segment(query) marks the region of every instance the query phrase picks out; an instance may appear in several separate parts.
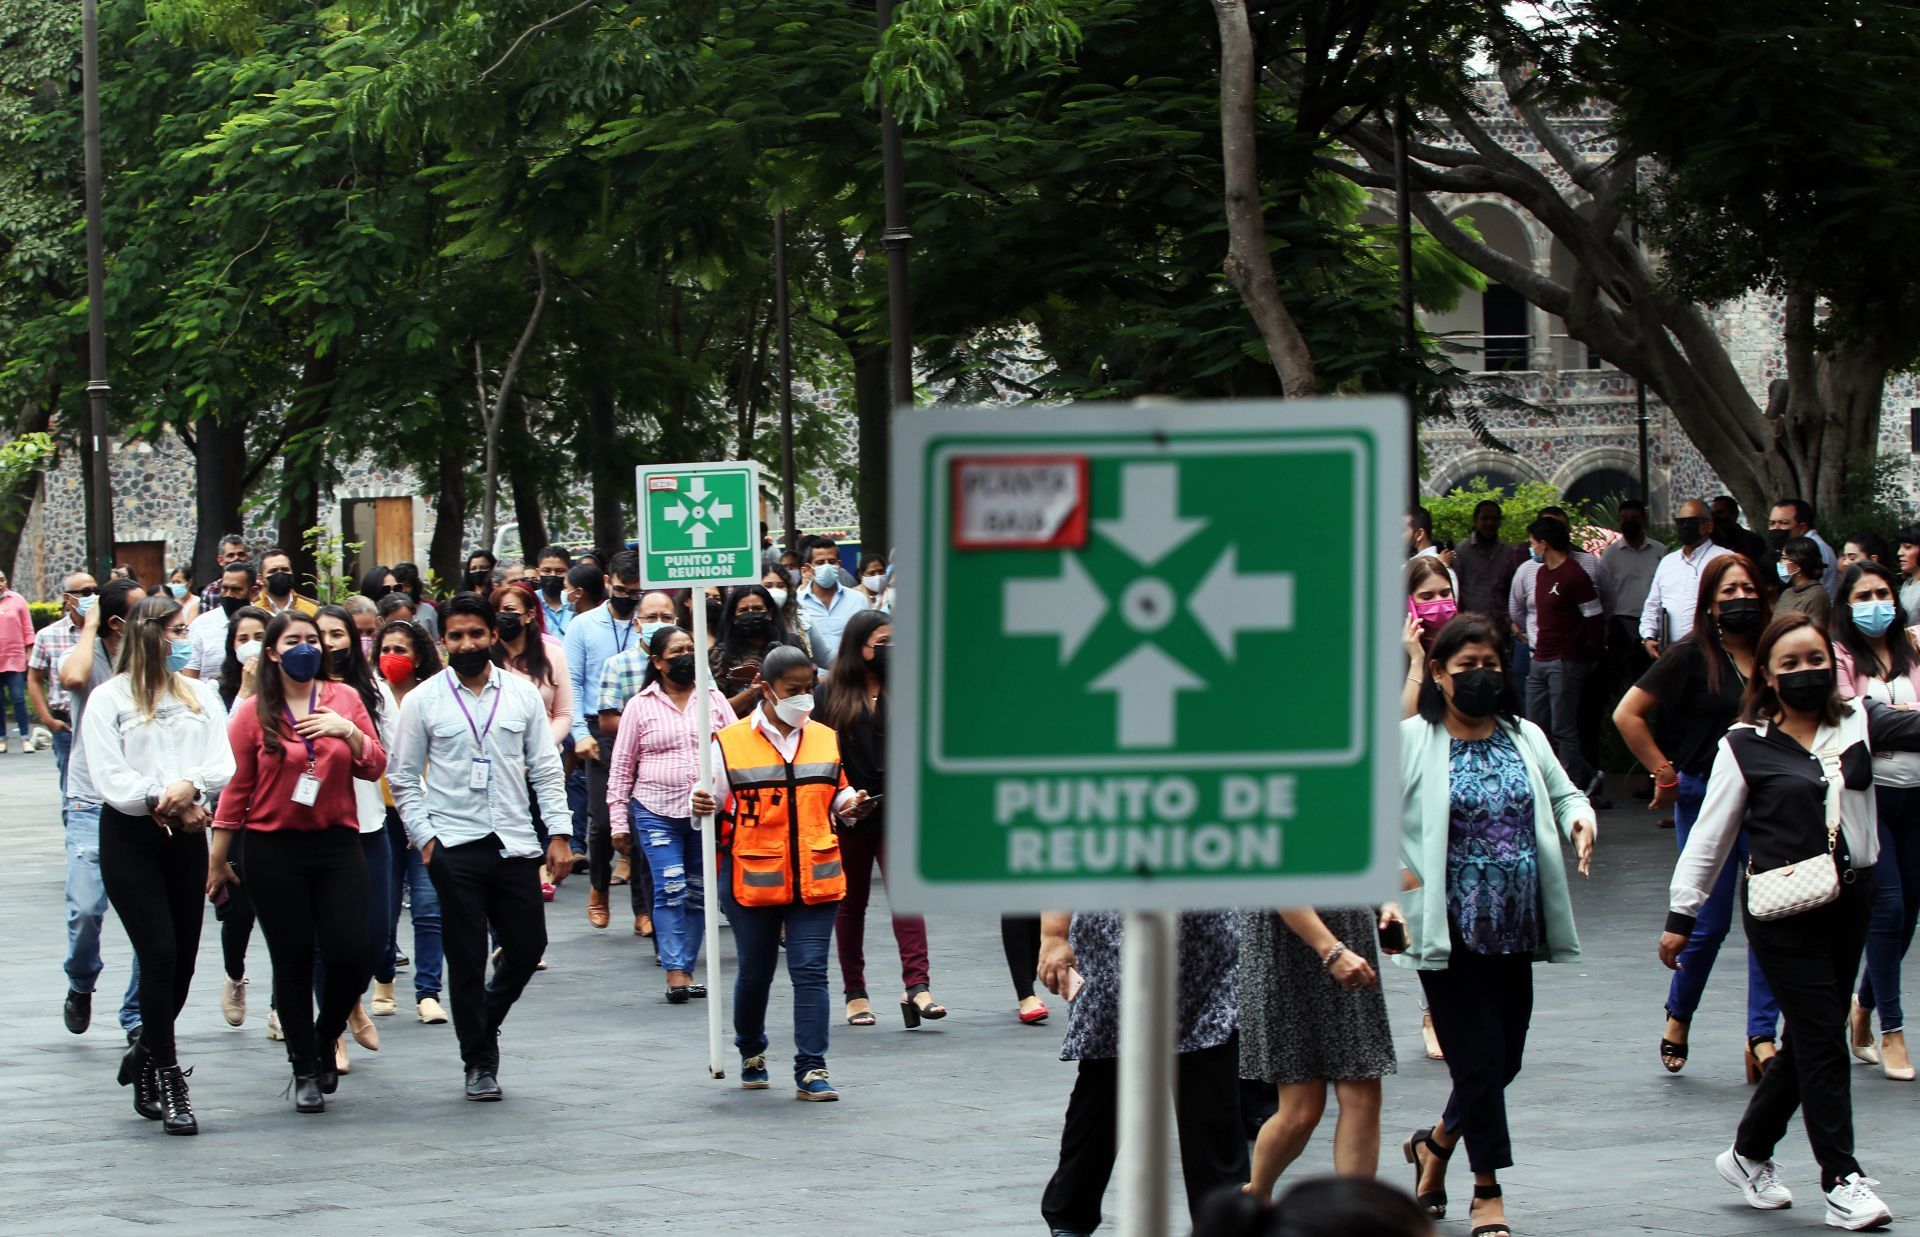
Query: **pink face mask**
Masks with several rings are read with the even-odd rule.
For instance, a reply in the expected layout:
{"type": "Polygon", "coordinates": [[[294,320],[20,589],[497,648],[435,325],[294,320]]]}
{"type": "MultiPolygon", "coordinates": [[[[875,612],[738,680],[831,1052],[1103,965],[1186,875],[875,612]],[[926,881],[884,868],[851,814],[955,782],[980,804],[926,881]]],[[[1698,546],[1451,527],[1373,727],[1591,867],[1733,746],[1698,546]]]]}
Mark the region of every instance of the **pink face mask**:
{"type": "Polygon", "coordinates": [[[1410,613],[1415,616],[1429,633],[1436,631],[1458,613],[1456,601],[1448,596],[1425,601],[1420,601],[1409,598],[1408,604],[1410,613]]]}

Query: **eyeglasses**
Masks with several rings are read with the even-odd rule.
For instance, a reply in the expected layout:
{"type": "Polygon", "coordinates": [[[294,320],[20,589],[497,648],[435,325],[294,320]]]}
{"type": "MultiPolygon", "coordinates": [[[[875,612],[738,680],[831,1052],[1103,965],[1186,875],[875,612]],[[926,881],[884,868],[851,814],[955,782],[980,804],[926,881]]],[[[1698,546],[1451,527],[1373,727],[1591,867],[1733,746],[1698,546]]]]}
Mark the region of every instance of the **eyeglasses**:
{"type": "Polygon", "coordinates": [[[80,589],[67,591],[66,596],[75,597],[85,597],[96,596],[99,589],[92,587],[80,589]]]}
{"type": "Polygon", "coordinates": [[[165,634],[174,639],[184,638],[188,632],[187,624],[180,623],[170,625],[164,629],[165,634]]]}

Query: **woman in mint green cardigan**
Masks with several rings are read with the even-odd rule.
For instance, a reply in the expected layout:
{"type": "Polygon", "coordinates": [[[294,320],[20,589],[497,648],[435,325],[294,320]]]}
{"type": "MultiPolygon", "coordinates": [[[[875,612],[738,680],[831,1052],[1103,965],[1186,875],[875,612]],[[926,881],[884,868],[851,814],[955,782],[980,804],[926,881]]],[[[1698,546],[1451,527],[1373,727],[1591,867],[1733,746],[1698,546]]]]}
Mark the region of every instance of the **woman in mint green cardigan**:
{"type": "Polygon", "coordinates": [[[1415,1196],[1435,1218],[1445,1215],[1444,1173],[1454,1147],[1464,1137],[1475,1180],[1471,1237],[1510,1237],[1496,1171],[1514,1164],[1506,1119],[1505,1090],[1520,1070],[1533,1002],[1532,965],[1535,961],[1576,962],[1580,957],[1560,839],[1572,842],[1583,877],[1589,872],[1596,829],[1591,805],[1565,775],[1543,731],[1513,713],[1515,695],[1498,635],[1486,618],[1463,613],[1435,635],[1417,716],[1402,722],[1404,909],[1410,944],[1397,961],[1418,971],[1454,1084],[1441,1122],[1410,1137],[1402,1148],[1416,1174],[1415,1196]]]}

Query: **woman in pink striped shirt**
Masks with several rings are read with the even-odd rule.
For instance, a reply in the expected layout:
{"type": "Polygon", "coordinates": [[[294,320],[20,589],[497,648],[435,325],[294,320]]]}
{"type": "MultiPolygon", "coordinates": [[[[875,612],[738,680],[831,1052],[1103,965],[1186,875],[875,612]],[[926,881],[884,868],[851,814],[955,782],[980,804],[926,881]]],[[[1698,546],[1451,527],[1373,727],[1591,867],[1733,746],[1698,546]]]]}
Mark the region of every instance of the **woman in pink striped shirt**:
{"type": "Polygon", "coordinates": [[[614,846],[622,855],[631,855],[635,833],[653,877],[653,918],[661,965],[667,972],[667,1001],[677,1004],[708,995],[705,986],[691,982],[705,925],[704,890],[690,800],[696,779],[699,744],[735,720],[728,698],[716,688],[709,688],[707,736],[700,735],[695,697],[697,670],[693,637],[675,625],[657,630],[648,646],[649,661],[643,686],[623,710],[609,770],[608,799],[614,846]]]}

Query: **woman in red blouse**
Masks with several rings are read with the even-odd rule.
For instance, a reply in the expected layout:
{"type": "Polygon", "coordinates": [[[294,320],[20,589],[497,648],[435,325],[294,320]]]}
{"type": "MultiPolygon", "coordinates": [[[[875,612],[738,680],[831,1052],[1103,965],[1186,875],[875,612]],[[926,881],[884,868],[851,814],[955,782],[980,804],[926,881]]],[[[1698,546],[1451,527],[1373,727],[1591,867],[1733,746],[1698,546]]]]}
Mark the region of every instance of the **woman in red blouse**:
{"type": "Polygon", "coordinates": [[[246,829],[247,881],[273,964],[273,988],[294,1076],[294,1106],[301,1112],[324,1112],[324,1097],[339,1085],[332,1052],[320,1052],[343,1034],[349,1012],[370,978],[366,867],[361,851],[354,779],[378,780],[388,762],[360,696],[349,684],[321,680],[321,637],[313,617],[291,610],[277,614],[268,626],[253,706],[238,708],[228,725],[237,771],[218,804],[209,856],[208,893],[215,898],[238,879],[226,858],[234,831],[246,829]],[[315,950],[325,965],[317,1017],[312,1010],[315,950]]]}

